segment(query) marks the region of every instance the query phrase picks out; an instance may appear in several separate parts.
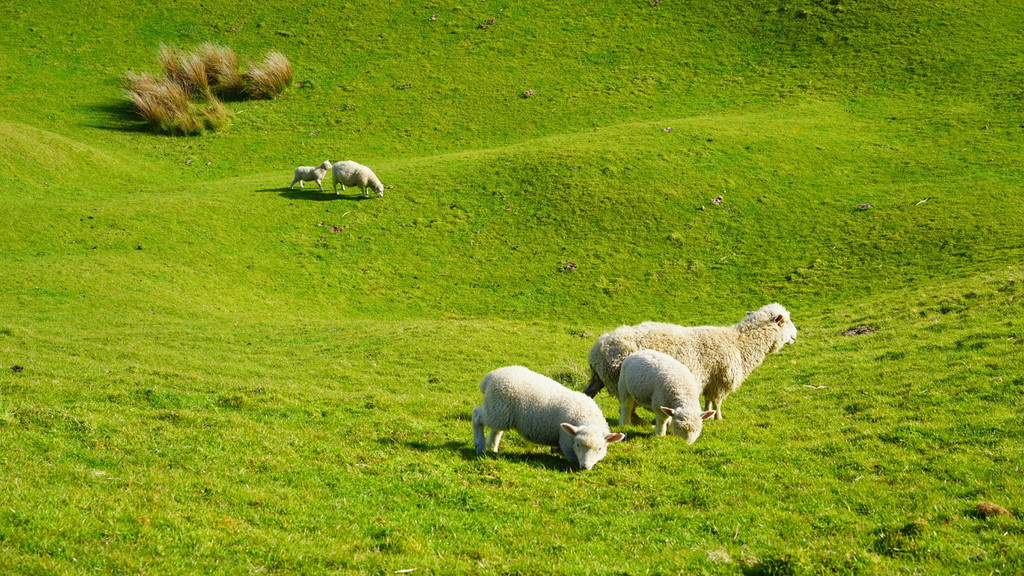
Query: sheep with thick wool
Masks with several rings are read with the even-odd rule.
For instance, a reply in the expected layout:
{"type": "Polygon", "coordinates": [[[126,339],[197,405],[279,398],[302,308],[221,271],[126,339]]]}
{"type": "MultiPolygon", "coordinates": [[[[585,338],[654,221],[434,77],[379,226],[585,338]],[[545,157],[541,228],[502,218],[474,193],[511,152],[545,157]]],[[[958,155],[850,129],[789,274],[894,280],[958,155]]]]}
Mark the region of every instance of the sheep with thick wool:
{"type": "Polygon", "coordinates": [[[592,398],[605,386],[613,396],[618,397],[617,387],[622,363],[630,354],[643,349],[659,350],[675,358],[690,370],[701,388],[706,410],[716,410],[715,419],[723,419],[722,403],[727,396],[738,388],[749,374],[762,363],[767,354],[777,352],[786,344],[796,341],[797,331],[787,310],[778,303],[772,303],[750,313],[737,324],[728,327],[710,326],[685,327],[667,323],[645,322],[636,326],[623,326],[600,336],[587,354],[591,370],[591,380],[583,392],[592,398]]]}
{"type": "Polygon", "coordinates": [[[480,389],[484,396],[482,404],[472,410],[472,423],[475,447],[478,455],[485,450],[484,427],[490,428],[486,449],[496,452],[503,432],[512,428],[530,442],[555,447],[575,466],[588,471],[606,455],[607,445],[624,440],[625,434],[611,432],[601,411],[593,399],[579,392],[571,390],[549,378],[521,366],[510,366],[492,370],[481,380],[480,389]]]}
{"type": "Polygon", "coordinates": [[[299,166],[294,171],[294,176],[289,188],[292,189],[297,181],[300,185],[300,189],[304,187],[303,181],[315,181],[321,192],[324,192],[321,182],[326,175],[327,171],[332,169],[332,165],[329,161],[325,160],[320,166],[299,166]]]}
{"type": "Polygon", "coordinates": [[[346,186],[355,186],[363,188],[363,198],[369,198],[369,189],[373,189],[378,197],[384,197],[384,187],[381,182],[371,169],[353,161],[341,161],[333,165],[332,170],[333,185],[335,193],[339,194],[337,187],[340,184],[344,192],[346,186]]]}
{"type": "Polygon", "coordinates": [[[622,362],[618,383],[618,393],[620,404],[620,426],[643,423],[634,420],[635,407],[639,405],[651,410],[656,415],[655,434],[663,437],[670,427],[674,435],[685,439],[688,444],[693,444],[701,433],[703,420],[714,416],[715,410],[701,411],[700,401],[701,389],[690,370],[673,357],[658,351],[646,349],[633,353],[622,362]]]}

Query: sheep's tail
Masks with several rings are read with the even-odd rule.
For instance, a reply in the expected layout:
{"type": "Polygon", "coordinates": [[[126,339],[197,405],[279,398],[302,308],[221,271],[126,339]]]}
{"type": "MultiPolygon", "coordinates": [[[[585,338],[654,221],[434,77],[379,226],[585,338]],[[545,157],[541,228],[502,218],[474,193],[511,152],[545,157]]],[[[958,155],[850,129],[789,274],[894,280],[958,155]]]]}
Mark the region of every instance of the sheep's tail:
{"type": "Polygon", "coordinates": [[[596,397],[597,393],[605,386],[603,381],[592,365],[591,367],[591,376],[588,385],[584,388],[583,393],[592,398],[596,397]]]}

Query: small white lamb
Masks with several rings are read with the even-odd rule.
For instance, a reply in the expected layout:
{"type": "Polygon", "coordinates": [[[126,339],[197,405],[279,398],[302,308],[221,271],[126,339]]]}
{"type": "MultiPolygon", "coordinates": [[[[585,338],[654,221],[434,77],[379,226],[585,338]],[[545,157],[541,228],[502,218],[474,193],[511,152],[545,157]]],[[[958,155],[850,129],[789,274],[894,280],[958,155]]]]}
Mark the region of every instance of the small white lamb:
{"type": "Polygon", "coordinates": [[[620,404],[620,426],[643,423],[633,420],[635,406],[639,405],[649,409],[656,415],[655,434],[661,436],[665,435],[670,425],[674,435],[685,439],[688,444],[693,444],[701,433],[703,420],[714,416],[715,410],[701,411],[700,402],[701,388],[688,368],[669,355],[653,350],[641,350],[630,355],[622,362],[618,383],[618,392],[620,404]]]}
{"type": "Polygon", "coordinates": [[[738,388],[749,374],[762,363],[767,354],[777,352],[786,344],[796,341],[797,331],[787,310],[777,302],[748,313],[744,319],[731,326],[708,326],[686,327],[665,323],[645,322],[637,326],[622,326],[599,337],[588,353],[588,361],[591,367],[591,380],[583,392],[592,398],[605,386],[614,397],[618,397],[617,383],[621,364],[631,353],[644,349],[654,349],[673,356],[688,368],[701,386],[707,410],[716,410],[715,419],[722,419],[722,403],[727,396],[738,388]]]}
{"type": "Polygon", "coordinates": [[[521,366],[509,366],[490,371],[480,383],[480,389],[484,396],[482,404],[472,410],[474,444],[478,455],[485,451],[484,427],[490,428],[486,448],[496,453],[504,430],[514,429],[526,440],[538,444],[558,447],[560,452],[575,466],[588,470],[605,456],[608,444],[618,442],[626,438],[624,433],[611,433],[601,410],[593,400],[580,392],[573,391],[546,377],[521,366]]]}
{"type": "Polygon", "coordinates": [[[300,183],[300,188],[304,187],[303,181],[315,181],[321,192],[324,192],[321,183],[327,172],[332,168],[332,164],[326,160],[320,166],[301,166],[296,168],[294,172],[294,177],[289,188],[293,188],[296,182],[300,183]]]}
{"type": "Polygon", "coordinates": [[[346,186],[357,186],[363,188],[363,197],[368,199],[370,187],[376,192],[377,197],[383,197],[384,193],[384,186],[370,168],[353,161],[342,161],[333,165],[332,175],[335,194],[339,194],[337,187],[340,184],[344,192],[346,186]]]}

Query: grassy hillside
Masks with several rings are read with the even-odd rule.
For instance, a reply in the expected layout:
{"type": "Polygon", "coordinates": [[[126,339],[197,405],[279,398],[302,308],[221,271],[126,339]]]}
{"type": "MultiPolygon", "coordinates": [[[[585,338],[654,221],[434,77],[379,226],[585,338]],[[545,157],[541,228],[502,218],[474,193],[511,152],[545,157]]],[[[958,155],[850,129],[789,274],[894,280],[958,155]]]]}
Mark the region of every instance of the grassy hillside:
{"type": "MultiPolygon", "coordinates": [[[[1024,258],[1022,59],[1016,10],[1004,3],[809,1],[509,4],[490,0],[464,4],[211,2],[51,3],[0,7],[0,383],[0,573],[498,573],[865,574],[1018,572],[1024,570],[1021,499],[1024,258]],[[772,300],[785,304],[801,333],[795,344],[766,359],[692,447],[635,426],[596,468],[583,474],[510,432],[498,457],[475,457],[469,419],[482,375],[498,366],[521,363],[579,390],[588,377],[585,353],[598,335],[623,323],[729,324],[772,300]],[[227,44],[247,58],[281,50],[296,69],[296,84],[277,100],[233,102],[230,127],[194,138],[154,135],[126,109],[119,82],[126,71],[155,71],[159,44],[190,47],[206,40],[227,44]],[[295,165],[360,160],[391,186],[382,200],[287,186],[295,165]],[[991,500],[1013,515],[986,517],[975,506],[991,500]]],[[[603,392],[597,399],[615,429],[618,404],[603,392]]]]}

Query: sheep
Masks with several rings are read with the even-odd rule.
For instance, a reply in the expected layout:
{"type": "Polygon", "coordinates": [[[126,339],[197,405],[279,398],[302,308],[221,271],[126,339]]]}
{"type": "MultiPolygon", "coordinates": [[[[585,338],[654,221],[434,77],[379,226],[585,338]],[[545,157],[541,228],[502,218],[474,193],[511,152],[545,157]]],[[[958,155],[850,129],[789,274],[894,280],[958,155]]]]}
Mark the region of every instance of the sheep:
{"type": "Polygon", "coordinates": [[[300,183],[300,188],[304,187],[303,181],[315,181],[321,192],[324,192],[321,183],[327,172],[332,168],[332,164],[326,159],[320,166],[300,166],[295,169],[294,173],[294,177],[289,187],[291,190],[296,182],[300,183]]]}
{"type": "Polygon", "coordinates": [[[693,444],[701,433],[703,420],[714,416],[715,410],[701,411],[700,404],[701,389],[690,370],[673,357],[658,351],[647,349],[633,353],[622,362],[618,383],[618,392],[620,404],[620,426],[642,423],[633,420],[635,406],[640,405],[650,409],[656,415],[655,434],[664,437],[670,425],[674,435],[685,439],[688,444],[693,444]]]}
{"type": "Polygon", "coordinates": [[[556,447],[574,466],[589,470],[606,455],[607,445],[624,440],[625,434],[611,432],[601,410],[593,400],[580,392],[573,391],[546,377],[521,366],[510,366],[492,370],[481,380],[480,389],[484,396],[482,404],[472,410],[472,423],[475,447],[478,455],[484,454],[484,427],[491,428],[485,447],[496,453],[504,430],[514,429],[525,439],[534,443],[556,447]]]}
{"type": "Polygon", "coordinates": [[[599,337],[587,354],[592,376],[583,393],[593,397],[605,386],[613,396],[618,397],[617,385],[621,363],[633,352],[643,349],[653,349],[672,355],[690,370],[701,387],[707,410],[715,410],[715,420],[723,419],[721,404],[730,393],[736,390],[755,368],[759,366],[767,354],[777,352],[786,344],[795,342],[797,333],[787,310],[776,302],[751,312],[737,324],[725,327],[711,326],[685,327],[665,323],[645,322],[636,326],[622,326],[599,337]]]}
{"type": "Polygon", "coordinates": [[[380,181],[370,168],[352,161],[342,161],[333,165],[332,170],[332,174],[335,194],[339,194],[337,187],[340,184],[344,192],[346,186],[357,186],[363,188],[363,197],[368,199],[370,187],[376,192],[377,197],[383,197],[384,193],[384,187],[380,181]]]}

